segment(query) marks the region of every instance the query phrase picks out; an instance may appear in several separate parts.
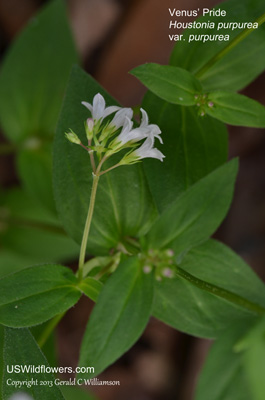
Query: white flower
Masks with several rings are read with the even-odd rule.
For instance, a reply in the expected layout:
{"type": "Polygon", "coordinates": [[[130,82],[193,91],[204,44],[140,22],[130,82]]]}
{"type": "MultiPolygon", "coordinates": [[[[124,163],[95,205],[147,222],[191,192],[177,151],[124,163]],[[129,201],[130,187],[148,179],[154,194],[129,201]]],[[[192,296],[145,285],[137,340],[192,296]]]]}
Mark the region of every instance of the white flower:
{"type": "Polygon", "coordinates": [[[136,142],[143,139],[147,137],[148,131],[148,129],[139,127],[139,128],[132,129],[133,125],[133,122],[127,117],[125,117],[125,122],[122,130],[120,134],[114,140],[115,144],[120,144],[120,146],[122,146],[127,143],[130,142],[136,142]]]}
{"type": "Polygon", "coordinates": [[[148,121],[148,116],[145,110],[141,108],[142,117],[140,127],[149,129],[149,135],[147,136],[152,136],[154,139],[155,137],[159,139],[160,143],[163,143],[161,136],[159,136],[161,133],[161,131],[157,124],[148,124],[149,120],[148,121]]]}
{"type": "Polygon", "coordinates": [[[150,136],[149,136],[141,146],[137,149],[131,153],[131,156],[135,156],[139,159],[146,158],[155,158],[161,160],[159,161],[163,161],[164,156],[165,157],[158,149],[153,147],[154,145],[154,138],[150,136]]]}
{"type": "Polygon", "coordinates": [[[116,113],[114,117],[110,123],[110,125],[115,127],[117,129],[121,127],[125,124],[126,120],[126,118],[129,118],[131,121],[133,114],[133,110],[130,108],[122,108],[116,113]]]}
{"type": "Polygon", "coordinates": [[[99,93],[94,96],[93,101],[93,105],[89,104],[91,103],[85,102],[83,100],[82,104],[87,108],[88,108],[92,115],[92,118],[96,121],[102,120],[109,115],[121,109],[119,108],[121,107],[115,106],[106,107],[106,104],[103,96],[99,93]]]}

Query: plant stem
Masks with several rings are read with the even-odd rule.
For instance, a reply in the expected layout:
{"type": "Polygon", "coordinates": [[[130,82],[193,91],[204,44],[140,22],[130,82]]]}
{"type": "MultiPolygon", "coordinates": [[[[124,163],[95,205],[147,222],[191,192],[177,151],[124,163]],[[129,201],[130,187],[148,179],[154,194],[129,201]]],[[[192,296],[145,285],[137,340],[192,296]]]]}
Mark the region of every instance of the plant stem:
{"type": "Polygon", "coordinates": [[[236,305],[254,313],[258,315],[265,315],[265,308],[246,299],[240,296],[225,289],[219,287],[215,285],[204,281],[190,274],[181,268],[175,265],[175,271],[178,276],[184,279],[189,282],[193,285],[218,297],[220,297],[236,305]]]}
{"type": "MultiPolygon", "coordinates": [[[[93,152],[91,151],[89,151],[90,160],[93,172],[95,173],[96,172],[96,168],[93,152]]],[[[90,146],[91,146],[92,141],[90,139],[88,142],[89,147],[90,146]]]]}
{"type": "Polygon", "coordinates": [[[101,176],[106,173],[120,166],[120,164],[118,163],[114,165],[106,170],[105,170],[100,173],[100,177],[101,176]]]}
{"type": "Polygon", "coordinates": [[[81,246],[79,260],[78,275],[80,280],[82,280],[83,276],[83,268],[85,260],[85,256],[87,243],[89,233],[92,219],[94,209],[96,194],[99,179],[99,175],[93,173],[92,176],[93,176],[93,180],[90,200],[88,212],[85,224],[81,246]]]}
{"type": "Polygon", "coordinates": [[[40,348],[42,348],[48,339],[54,329],[58,324],[65,314],[66,312],[59,314],[55,317],[49,321],[44,330],[37,341],[40,348]]]}
{"type": "MultiPolygon", "coordinates": [[[[245,29],[240,33],[229,43],[221,50],[210,59],[202,68],[197,71],[195,75],[197,78],[201,78],[213,65],[221,59],[228,53],[243,40],[256,29],[252,28],[250,29],[245,29]]],[[[253,22],[259,24],[259,26],[263,24],[265,21],[265,13],[253,22]]]]}

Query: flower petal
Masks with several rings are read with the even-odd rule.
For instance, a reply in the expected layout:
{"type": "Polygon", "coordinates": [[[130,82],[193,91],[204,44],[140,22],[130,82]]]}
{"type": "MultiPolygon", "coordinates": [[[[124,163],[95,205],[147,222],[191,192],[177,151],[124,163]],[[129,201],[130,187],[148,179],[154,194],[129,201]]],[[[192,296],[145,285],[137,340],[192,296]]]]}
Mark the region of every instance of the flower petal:
{"type": "Polygon", "coordinates": [[[123,126],[126,122],[126,116],[130,121],[133,115],[133,112],[131,108],[122,108],[116,113],[110,124],[116,127],[116,129],[117,129],[123,126]]]}
{"type": "Polygon", "coordinates": [[[137,149],[133,152],[135,155],[141,159],[144,158],[155,158],[160,160],[161,162],[165,156],[164,156],[161,151],[160,152],[157,148],[153,148],[154,142],[154,137],[149,136],[145,141],[142,146],[137,149]]]}
{"type": "Polygon", "coordinates": [[[148,125],[148,121],[149,122],[147,113],[144,109],[140,108],[142,115],[142,117],[140,127],[145,127],[148,125]]]}
{"type": "Polygon", "coordinates": [[[121,109],[121,107],[115,106],[110,106],[106,108],[103,113],[102,116],[104,118],[113,113],[114,112],[115,112],[121,109]]]}
{"type": "Polygon", "coordinates": [[[98,94],[94,96],[93,101],[93,107],[92,116],[94,120],[98,120],[102,118],[104,113],[105,107],[105,101],[103,97],[99,92],[98,94]]]}
{"type": "Polygon", "coordinates": [[[85,106],[87,108],[88,108],[91,113],[92,113],[93,109],[93,107],[90,103],[83,101],[80,103],[85,106]]]}

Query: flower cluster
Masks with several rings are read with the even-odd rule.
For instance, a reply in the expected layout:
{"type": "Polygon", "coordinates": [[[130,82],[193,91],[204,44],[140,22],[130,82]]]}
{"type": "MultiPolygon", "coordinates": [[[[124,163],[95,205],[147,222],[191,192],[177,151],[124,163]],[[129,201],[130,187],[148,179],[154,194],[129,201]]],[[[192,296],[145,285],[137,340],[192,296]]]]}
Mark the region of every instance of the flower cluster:
{"type": "Polygon", "coordinates": [[[160,250],[155,249],[151,249],[145,254],[141,254],[140,256],[142,264],[143,271],[145,274],[149,274],[154,270],[156,280],[160,281],[164,278],[174,278],[174,252],[172,249],[160,250]]]}
{"type": "Polygon", "coordinates": [[[132,109],[115,106],[106,107],[105,101],[102,95],[99,93],[93,97],[93,103],[81,102],[90,112],[91,116],[85,123],[85,129],[88,142],[87,146],[84,145],[76,134],[72,130],[65,134],[67,139],[71,142],[80,145],[87,150],[90,155],[93,172],[100,175],[112,169],[122,165],[134,164],[144,158],[155,158],[163,161],[164,156],[154,145],[156,137],[162,144],[161,132],[160,128],[154,124],[149,124],[148,116],[145,110],[141,109],[142,119],[139,127],[134,127],[132,119],[133,115],[132,109]],[[103,163],[112,155],[124,149],[128,150],[123,156],[119,162],[106,170],[100,172],[103,163]],[[99,162],[97,167],[94,158],[94,152],[97,156],[99,162]],[[106,122],[105,118],[109,116],[114,113],[114,117],[106,122]]]}

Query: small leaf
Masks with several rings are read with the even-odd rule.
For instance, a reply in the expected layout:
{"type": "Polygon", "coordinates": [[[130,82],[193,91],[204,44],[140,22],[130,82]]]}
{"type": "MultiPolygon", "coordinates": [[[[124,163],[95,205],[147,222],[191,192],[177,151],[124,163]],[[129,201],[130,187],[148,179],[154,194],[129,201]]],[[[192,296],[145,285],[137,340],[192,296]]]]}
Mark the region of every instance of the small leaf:
{"type": "Polygon", "coordinates": [[[175,251],[176,255],[205,240],[215,232],[225,216],[231,203],[237,170],[237,160],[233,160],[212,172],[207,176],[196,183],[180,196],[157,218],[147,235],[148,244],[150,248],[171,248],[175,251]]]}
{"type": "Polygon", "coordinates": [[[117,359],[132,346],[142,333],[149,319],[150,315],[153,296],[153,276],[143,274],[138,258],[132,257],[119,265],[117,269],[107,282],[101,292],[97,303],[94,308],[89,320],[81,347],[80,360],[80,366],[92,365],[95,369],[95,375],[97,375],[117,359]]]}
{"type": "Polygon", "coordinates": [[[35,400],[45,399],[46,400],[64,400],[64,397],[55,383],[55,379],[52,373],[44,372],[30,372],[25,371],[34,367],[46,366],[44,367],[49,368],[49,364],[41,351],[32,335],[28,329],[19,329],[5,328],[4,357],[4,367],[5,365],[3,381],[3,400],[8,400],[14,393],[23,392],[29,394],[35,400]],[[20,388],[10,383],[15,381],[22,382],[29,382],[32,380],[37,383],[30,386],[25,384],[20,388]],[[11,370],[16,366],[20,367],[20,369],[24,368],[24,371],[16,372],[11,370]],[[46,385],[41,385],[39,381],[45,381],[46,385]],[[51,382],[50,386],[46,383],[51,382]]]}
{"type": "Polygon", "coordinates": [[[229,124],[234,125],[260,128],[265,127],[265,107],[256,101],[240,94],[225,92],[217,91],[219,92],[213,92],[208,94],[208,105],[204,109],[207,114],[219,120],[229,124]]]}
{"type": "Polygon", "coordinates": [[[43,265],[28,268],[11,275],[6,276],[0,280],[0,323],[7,326],[14,327],[23,327],[35,325],[46,321],[54,316],[67,310],[75,304],[79,299],[81,295],[80,290],[76,289],[77,279],[70,269],[59,265],[43,265]]]}
{"type": "Polygon", "coordinates": [[[201,92],[201,83],[190,73],[183,69],[171,66],[155,64],[156,63],[150,63],[139,66],[133,69],[130,73],[135,76],[151,91],[159,97],[171,103],[189,106],[197,104],[195,95],[201,92]]]}
{"type": "MultiPolygon", "coordinates": [[[[155,289],[155,298],[153,310],[154,316],[178,330],[197,336],[202,337],[214,338],[218,337],[232,324],[237,324],[240,320],[244,320],[246,324],[253,319],[252,315],[246,310],[232,303],[198,288],[182,278],[177,277],[173,279],[165,279],[161,282],[157,283],[155,289]]],[[[197,278],[214,285],[221,287],[258,305],[265,307],[265,286],[246,263],[231,250],[224,245],[211,239],[192,249],[183,259],[180,265],[183,269],[197,278]]]]}

